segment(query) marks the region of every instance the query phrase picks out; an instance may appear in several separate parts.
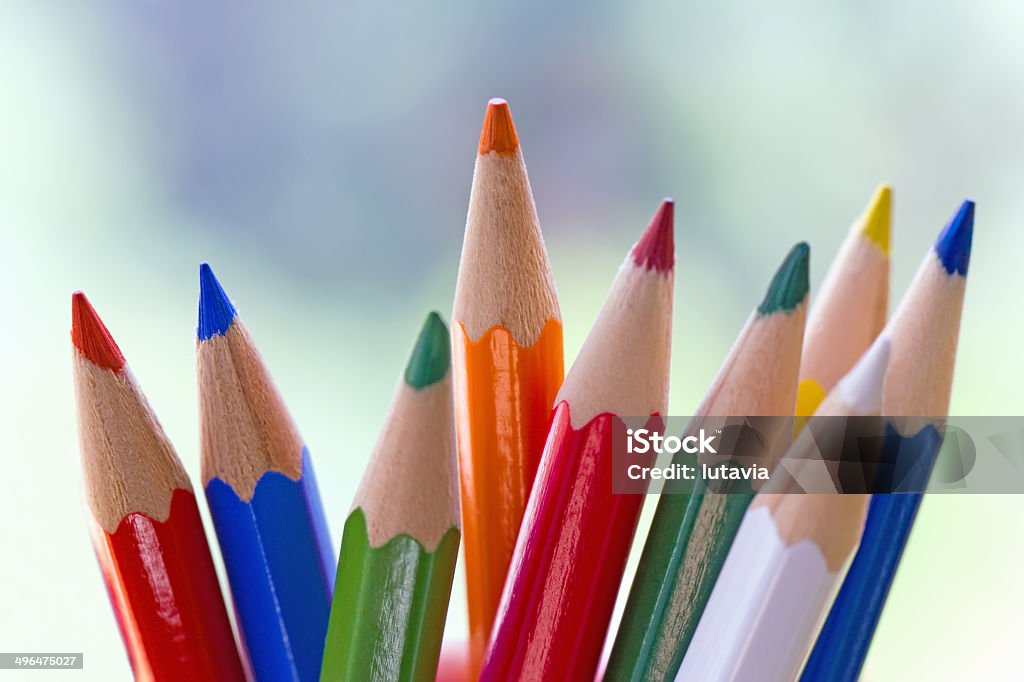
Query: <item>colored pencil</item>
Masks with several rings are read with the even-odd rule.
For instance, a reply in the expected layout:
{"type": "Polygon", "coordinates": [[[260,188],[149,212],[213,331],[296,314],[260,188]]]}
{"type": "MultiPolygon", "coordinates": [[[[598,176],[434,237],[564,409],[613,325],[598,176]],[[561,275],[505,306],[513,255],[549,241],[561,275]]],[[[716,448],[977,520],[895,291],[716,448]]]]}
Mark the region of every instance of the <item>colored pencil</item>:
{"type": "MultiPolygon", "coordinates": [[[[605,672],[605,680],[670,680],[676,673],[752,494],[708,492],[698,480],[692,495],[661,494],[605,672]]],[[[809,247],[802,243],[793,248],[775,274],[763,301],[749,318],[695,415],[720,417],[791,416],[794,409],[806,311],[809,247]]],[[[792,436],[792,424],[778,419],[774,434],[767,435],[764,457],[779,455],[792,436]]]]}
{"type": "MultiPolygon", "coordinates": [[[[973,232],[974,202],[965,200],[926,256],[886,330],[892,344],[882,409],[885,417],[921,417],[898,425],[904,429],[894,437],[918,451],[920,471],[916,478],[926,480],[941,440],[934,423],[947,415],[973,232]]],[[[873,495],[864,536],[801,677],[808,682],[854,681],[858,679],[923,495],[917,493],[873,495]]]]}
{"type": "Polygon", "coordinates": [[[450,338],[445,324],[436,313],[431,313],[420,333],[345,524],[332,609],[327,633],[321,681],[355,682],[434,681],[460,540],[459,501],[450,369],[450,338]]]}
{"type": "Polygon", "coordinates": [[[666,199],[621,268],[602,309],[558,395],[535,486],[527,508],[491,642],[480,679],[487,681],[531,680],[593,680],[644,495],[612,495],[612,429],[620,416],[664,415],[667,405],[674,267],[673,204],[666,199]]]}
{"type": "Polygon", "coordinates": [[[823,398],[862,355],[884,327],[888,310],[891,227],[891,187],[882,184],[877,189],[864,213],[855,221],[835,258],[809,311],[801,363],[796,413],[798,430],[804,419],[814,413],[823,398]]]}
{"type": "MultiPolygon", "coordinates": [[[[746,680],[792,680],[797,676],[846,565],[861,537],[870,497],[862,494],[762,494],[757,495],[748,510],[675,680],[734,682],[746,680]]],[[[822,420],[821,428],[831,428],[836,417],[879,416],[889,351],[889,340],[881,337],[823,401],[811,423],[822,420]]],[[[819,448],[810,428],[804,428],[787,455],[799,460],[815,456],[819,448]]]]}
{"type": "Polygon", "coordinates": [[[471,671],[478,673],[542,450],[555,397],[564,375],[561,314],[518,137],[507,102],[495,98],[488,105],[479,143],[453,312],[455,396],[465,542],[464,549],[469,615],[471,671]]]}
{"type": "Polygon", "coordinates": [[[202,478],[229,579],[240,633],[253,673],[258,680],[315,680],[319,676],[335,571],[335,559],[309,454],[244,324],[208,265],[201,265],[197,360],[199,387],[202,478]]]}
{"type": "Polygon", "coordinates": [[[191,485],[172,446],[136,382],[118,346],[84,295],[80,292],[72,295],[72,345],[80,444],[95,550],[136,680],[245,680],[244,674],[191,485]]]}

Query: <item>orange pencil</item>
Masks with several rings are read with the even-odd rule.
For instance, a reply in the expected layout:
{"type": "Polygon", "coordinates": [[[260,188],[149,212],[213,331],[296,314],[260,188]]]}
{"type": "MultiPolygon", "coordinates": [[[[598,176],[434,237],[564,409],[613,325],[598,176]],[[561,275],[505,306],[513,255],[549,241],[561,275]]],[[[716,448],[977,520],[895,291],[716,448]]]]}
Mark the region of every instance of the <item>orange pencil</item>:
{"type": "Polygon", "coordinates": [[[517,133],[506,101],[495,98],[489,102],[480,138],[453,311],[453,363],[470,631],[470,668],[475,679],[490,634],[516,540],[542,452],[553,403],[563,377],[562,323],[556,293],[517,133]]]}

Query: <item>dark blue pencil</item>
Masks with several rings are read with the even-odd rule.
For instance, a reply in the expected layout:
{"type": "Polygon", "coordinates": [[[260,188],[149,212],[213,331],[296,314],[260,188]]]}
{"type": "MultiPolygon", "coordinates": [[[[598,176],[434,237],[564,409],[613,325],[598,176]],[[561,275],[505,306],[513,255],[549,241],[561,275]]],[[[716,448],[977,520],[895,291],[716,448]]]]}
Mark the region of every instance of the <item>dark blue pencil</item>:
{"type": "MultiPolygon", "coordinates": [[[[973,232],[974,202],[966,200],[938,237],[885,331],[892,341],[883,402],[883,415],[894,418],[888,426],[886,448],[889,467],[877,484],[896,491],[920,491],[926,483],[942,440],[936,427],[947,415],[973,232]],[[901,416],[929,419],[901,420],[901,416]]],[[[920,492],[895,492],[873,496],[862,541],[802,674],[802,682],[853,682],[858,678],[882,612],[922,498],[920,492]]]]}
{"type": "Polygon", "coordinates": [[[314,681],[318,680],[332,596],[336,563],[314,474],[308,452],[243,323],[208,265],[200,268],[200,293],[197,359],[199,381],[203,482],[229,579],[242,641],[256,680],[314,681]]]}

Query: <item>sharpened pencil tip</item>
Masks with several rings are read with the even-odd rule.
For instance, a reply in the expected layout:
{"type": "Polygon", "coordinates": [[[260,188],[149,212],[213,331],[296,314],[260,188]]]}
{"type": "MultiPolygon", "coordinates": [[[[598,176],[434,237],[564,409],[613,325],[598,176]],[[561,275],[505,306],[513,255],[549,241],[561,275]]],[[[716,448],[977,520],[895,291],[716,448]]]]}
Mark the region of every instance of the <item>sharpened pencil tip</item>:
{"type": "Polygon", "coordinates": [[[792,310],[805,300],[809,289],[809,245],[805,242],[800,242],[792,248],[776,272],[769,287],[764,299],[758,308],[758,313],[763,316],[779,312],[788,312],[792,310]]]}
{"type": "Polygon", "coordinates": [[[889,255],[891,246],[891,223],[892,189],[888,184],[881,184],[876,190],[867,208],[862,216],[860,229],[861,233],[880,248],[884,254],[889,255]]]}
{"type": "Polygon", "coordinates": [[[665,198],[655,213],[640,239],[634,246],[632,250],[632,257],[636,264],[647,269],[654,269],[661,273],[666,273],[673,270],[675,261],[674,242],[674,201],[670,198],[665,198]]]}
{"type": "Polygon", "coordinates": [[[237,315],[237,311],[214,274],[209,264],[204,262],[200,266],[200,293],[198,326],[197,333],[200,340],[205,341],[216,335],[222,335],[226,333],[237,315]]]}
{"type": "Polygon", "coordinates": [[[434,384],[446,376],[450,365],[450,340],[448,328],[438,312],[430,312],[419,334],[405,371],[405,382],[414,389],[422,389],[434,384]]]}
{"type": "Polygon", "coordinates": [[[493,98],[488,103],[479,143],[478,154],[482,156],[493,151],[503,155],[513,154],[519,147],[519,141],[508,103],[504,99],[493,98]]]}
{"type": "Polygon", "coordinates": [[[967,275],[972,243],[975,203],[969,199],[963,202],[956,213],[937,238],[935,245],[935,250],[944,267],[949,274],[959,273],[962,277],[967,275]]]}
{"type": "Polygon", "coordinates": [[[118,373],[125,366],[125,359],[114,339],[84,294],[79,291],[72,294],[72,328],[71,335],[73,344],[86,358],[95,364],[118,373]]]}

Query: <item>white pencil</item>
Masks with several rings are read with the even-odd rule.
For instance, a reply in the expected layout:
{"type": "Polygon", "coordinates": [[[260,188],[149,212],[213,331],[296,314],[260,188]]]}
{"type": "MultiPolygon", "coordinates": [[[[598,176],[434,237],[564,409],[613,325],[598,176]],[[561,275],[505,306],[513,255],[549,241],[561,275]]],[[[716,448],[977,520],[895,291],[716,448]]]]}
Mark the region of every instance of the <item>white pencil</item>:
{"type": "MultiPolygon", "coordinates": [[[[754,682],[796,679],[848,562],[860,540],[869,503],[869,495],[838,494],[759,494],[748,510],[675,680],[754,682]]],[[[885,370],[888,364],[889,342],[885,337],[878,339],[824,401],[812,422],[822,417],[875,416],[880,413],[885,370]]],[[[789,456],[800,458],[817,447],[807,427],[793,445],[789,456]]]]}

